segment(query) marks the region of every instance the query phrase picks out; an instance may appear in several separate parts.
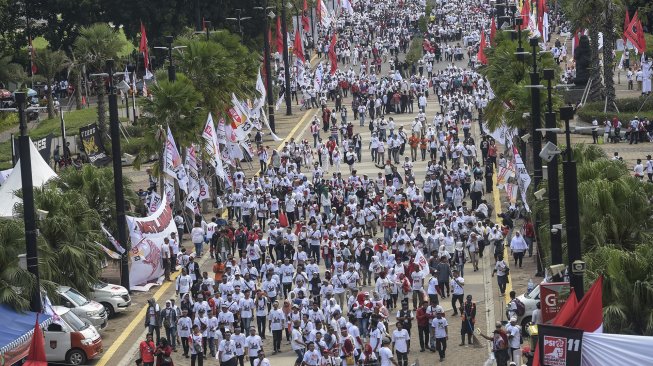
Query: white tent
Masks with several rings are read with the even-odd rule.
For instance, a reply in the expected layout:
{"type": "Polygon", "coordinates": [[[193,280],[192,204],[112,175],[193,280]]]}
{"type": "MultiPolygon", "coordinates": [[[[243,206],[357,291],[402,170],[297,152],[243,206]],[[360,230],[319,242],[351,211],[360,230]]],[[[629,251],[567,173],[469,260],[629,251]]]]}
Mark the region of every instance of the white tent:
{"type": "MultiPolygon", "coordinates": [[[[15,204],[22,200],[14,194],[16,191],[22,188],[21,162],[20,158],[11,173],[0,187],[0,217],[9,217],[13,216],[13,209],[15,204]]],[[[40,187],[53,178],[58,176],[44,160],[30,139],[30,146],[31,164],[33,187],[40,187]]]]}
{"type": "Polygon", "coordinates": [[[653,337],[616,334],[612,334],[592,333],[584,332],[582,340],[582,366],[588,366],[631,365],[651,365],[651,349],[653,349],[653,337]]]}

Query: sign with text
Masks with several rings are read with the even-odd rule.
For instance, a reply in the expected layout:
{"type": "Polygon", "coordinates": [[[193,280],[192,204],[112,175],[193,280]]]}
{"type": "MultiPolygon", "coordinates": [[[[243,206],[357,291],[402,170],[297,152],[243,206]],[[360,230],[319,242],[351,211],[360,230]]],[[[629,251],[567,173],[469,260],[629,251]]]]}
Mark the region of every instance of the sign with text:
{"type": "Polygon", "coordinates": [[[544,283],[540,284],[540,299],[542,322],[544,324],[550,324],[551,320],[556,316],[562,306],[566,301],[570,292],[570,286],[568,282],[561,282],[557,283],[544,283]]]}
{"type": "Polygon", "coordinates": [[[539,335],[540,365],[545,366],[576,366],[581,365],[581,355],[583,331],[577,329],[544,325],[538,326],[539,335]]]}

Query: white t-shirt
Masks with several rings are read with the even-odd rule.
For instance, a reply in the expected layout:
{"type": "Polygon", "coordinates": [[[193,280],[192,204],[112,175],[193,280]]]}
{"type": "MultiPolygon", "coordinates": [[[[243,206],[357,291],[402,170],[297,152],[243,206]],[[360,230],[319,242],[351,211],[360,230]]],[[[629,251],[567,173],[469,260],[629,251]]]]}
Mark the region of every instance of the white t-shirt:
{"type": "Polygon", "coordinates": [[[304,353],[304,357],[303,360],[307,365],[312,366],[316,366],[320,363],[321,357],[320,353],[316,348],[313,352],[309,350],[304,353]]]}
{"type": "Polygon", "coordinates": [[[302,344],[303,342],[303,337],[301,332],[297,329],[293,329],[292,332],[292,341],[291,346],[293,350],[302,350],[306,347],[302,344]]]}
{"type": "Polygon", "coordinates": [[[218,350],[222,353],[220,354],[219,352],[221,362],[226,362],[235,357],[236,346],[235,341],[230,339],[231,340],[223,340],[220,342],[218,350]]]}
{"type": "Polygon", "coordinates": [[[432,295],[437,295],[437,293],[438,281],[436,277],[431,277],[433,278],[429,279],[428,285],[427,294],[432,295]]]}
{"type": "Polygon", "coordinates": [[[395,344],[395,351],[404,353],[408,352],[408,345],[407,343],[410,339],[409,332],[405,329],[400,330],[394,330],[392,334],[392,340],[395,344]]]}
{"type": "Polygon", "coordinates": [[[262,349],[262,340],[260,336],[256,335],[254,336],[248,336],[245,341],[245,345],[248,349],[248,356],[251,357],[257,357],[258,353],[258,351],[262,349]]]}
{"type": "Polygon", "coordinates": [[[447,337],[447,332],[445,328],[448,326],[448,322],[447,322],[446,318],[442,318],[438,319],[437,317],[432,320],[431,325],[434,328],[435,338],[443,338],[447,337]]]}
{"type": "Polygon", "coordinates": [[[513,325],[515,326],[509,324],[506,328],[509,338],[509,344],[510,348],[520,348],[520,346],[521,328],[517,325],[513,325]]]}
{"type": "Polygon", "coordinates": [[[380,362],[381,360],[380,366],[392,366],[391,359],[393,358],[392,351],[387,347],[383,347],[379,350],[380,362]]]}
{"type": "Polygon", "coordinates": [[[464,290],[462,286],[460,285],[464,285],[464,279],[461,277],[457,277],[459,278],[451,279],[450,284],[452,288],[452,293],[455,295],[462,295],[464,294],[464,290]]]}

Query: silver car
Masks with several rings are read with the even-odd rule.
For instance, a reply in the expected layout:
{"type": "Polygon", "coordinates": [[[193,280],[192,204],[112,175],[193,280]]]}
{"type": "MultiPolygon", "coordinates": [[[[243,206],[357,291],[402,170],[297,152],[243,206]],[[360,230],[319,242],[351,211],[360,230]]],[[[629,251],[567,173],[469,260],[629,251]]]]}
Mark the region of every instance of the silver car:
{"type": "Polygon", "coordinates": [[[116,313],[122,312],[128,308],[131,304],[131,299],[129,293],[125,287],[117,285],[105,283],[106,282],[99,282],[92,286],[94,287],[90,295],[91,299],[103,305],[107,312],[109,318],[113,317],[116,313]]]}
{"type": "Polygon", "coordinates": [[[98,302],[90,300],[73,288],[66,286],[59,286],[57,291],[59,296],[53,299],[53,304],[70,308],[78,317],[92,325],[97,329],[104,329],[108,323],[108,315],[104,306],[98,302]]]}

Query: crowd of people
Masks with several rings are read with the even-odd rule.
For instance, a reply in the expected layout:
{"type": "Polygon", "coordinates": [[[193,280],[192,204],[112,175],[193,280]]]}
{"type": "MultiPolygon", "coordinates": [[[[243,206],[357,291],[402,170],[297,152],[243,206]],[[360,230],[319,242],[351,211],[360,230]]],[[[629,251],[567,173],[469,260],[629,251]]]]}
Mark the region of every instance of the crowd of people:
{"type": "MultiPolygon", "coordinates": [[[[532,255],[532,248],[506,213],[502,224],[492,221],[494,208],[483,198],[492,191],[494,168],[507,162],[492,138],[473,122],[492,96],[487,80],[460,61],[474,55],[465,48],[476,46],[479,24],[489,24],[489,7],[473,0],[458,2],[439,0],[431,15],[422,58],[415,68],[403,68],[401,60],[426,4],[422,1],[404,1],[398,6],[392,1],[356,2],[353,14],[342,11],[331,27],[318,29],[317,50],[337,31],[340,66],[332,75],[315,68],[295,77],[303,107],[321,109],[309,126],[313,141],[289,139],[279,151],[258,145],[259,174],[248,178],[241,168],[231,172],[231,185],[219,199],[218,209],[226,209],[226,223],[217,215],[207,222],[198,216],[190,233],[194,253],[179,246],[185,234],[183,219],[179,214],[180,231],[165,242],[171,249],[170,272],[182,268],[174,283],[177,295],[160,306],[152,301],[147,308],[146,325],[151,335],[141,346],[141,360],[169,366],[170,350],[191,359],[191,365],[200,365],[209,357],[217,357],[222,365],[270,365],[268,357],[283,351],[283,339],[296,355],[295,366],[344,365],[408,366],[412,351],[437,352],[440,362],[446,360],[450,324],[460,321],[460,346],[473,344],[477,311],[473,295],[465,291],[465,272],[479,271],[481,258],[493,255],[500,293],[504,293],[508,263],[503,257],[507,238],[517,266],[526,252],[532,255]],[[375,176],[357,173],[361,163],[373,162],[379,171],[375,176]],[[216,260],[210,270],[202,271],[196,258],[205,255],[216,260]],[[415,114],[414,120],[405,126],[393,120],[403,113],[415,114]],[[461,6],[473,15],[474,25],[468,25],[459,14],[461,6]],[[429,102],[441,106],[435,113],[426,113],[429,102]],[[362,141],[362,129],[370,129],[370,141],[362,141]],[[426,169],[416,171],[415,163],[426,161],[426,169]],[[351,120],[344,99],[351,97],[351,120]],[[389,71],[382,69],[385,59],[390,65],[389,71]]],[[[499,365],[507,365],[509,358],[520,364],[511,328],[499,324],[490,339],[499,365]]]]}

